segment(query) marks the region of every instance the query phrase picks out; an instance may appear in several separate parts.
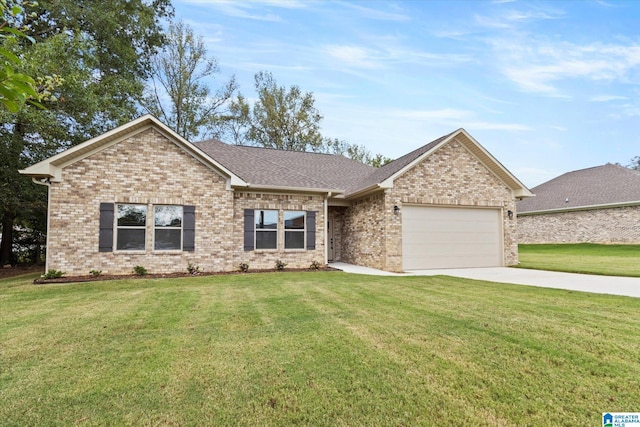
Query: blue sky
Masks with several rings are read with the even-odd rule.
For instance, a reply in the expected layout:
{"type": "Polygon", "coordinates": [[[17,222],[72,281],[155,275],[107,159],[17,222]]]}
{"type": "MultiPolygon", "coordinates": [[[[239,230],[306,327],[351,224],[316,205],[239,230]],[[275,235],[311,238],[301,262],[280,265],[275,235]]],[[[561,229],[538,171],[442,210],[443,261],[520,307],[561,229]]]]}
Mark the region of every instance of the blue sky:
{"type": "Polygon", "coordinates": [[[235,74],[244,96],[254,98],[253,75],[261,70],[270,71],[280,86],[298,85],[302,90],[312,92],[323,118],[322,135],[366,146],[372,152],[396,158],[458,128],[463,127],[527,186],[532,187],[568,171],[611,163],[627,165],[640,150],[640,1],[459,1],[313,1],[291,0],[251,1],[173,0],[176,15],[203,37],[209,56],[216,58],[221,68],[220,82],[235,74]]]}

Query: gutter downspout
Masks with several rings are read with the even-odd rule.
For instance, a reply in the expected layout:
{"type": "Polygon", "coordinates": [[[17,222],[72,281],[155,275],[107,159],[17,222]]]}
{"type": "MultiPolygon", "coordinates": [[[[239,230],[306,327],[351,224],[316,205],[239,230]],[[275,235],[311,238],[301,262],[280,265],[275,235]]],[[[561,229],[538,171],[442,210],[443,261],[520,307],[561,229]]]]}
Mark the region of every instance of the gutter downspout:
{"type": "Polygon", "coordinates": [[[51,183],[50,178],[44,178],[38,179],[32,176],[32,182],[39,185],[43,185],[47,187],[47,201],[46,224],[45,246],[46,250],[45,267],[45,272],[49,271],[49,260],[48,239],[48,235],[50,228],[50,207],[51,199],[50,195],[51,183]]]}
{"type": "Polygon", "coordinates": [[[324,198],[324,219],[325,223],[324,230],[324,264],[327,265],[328,263],[328,246],[329,242],[328,235],[329,232],[328,227],[329,222],[328,219],[328,199],[332,196],[332,192],[330,190],[324,198]]]}

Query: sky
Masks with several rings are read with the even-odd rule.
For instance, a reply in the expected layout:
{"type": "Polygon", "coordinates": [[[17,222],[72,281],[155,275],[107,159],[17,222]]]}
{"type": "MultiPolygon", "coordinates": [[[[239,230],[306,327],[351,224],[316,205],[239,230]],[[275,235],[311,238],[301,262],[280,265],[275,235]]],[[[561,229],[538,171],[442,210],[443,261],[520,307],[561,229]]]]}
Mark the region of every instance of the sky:
{"type": "Polygon", "coordinates": [[[255,98],[254,75],[260,71],[270,71],[280,86],[298,85],[304,92],[313,92],[316,107],[322,115],[321,132],[325,136],[365,146],[370,152],[396,158],[462,127],[524,184],[531,188],[566,172],[612,163],[628,165],[640,150],[640,1],[605,0],[496,1],[432,1],[174,0],[175,19],[184,21],[203,39],[209,56],[217,60],[221,71],[210,84],[213,90],[234,75],[245,98],[255,98]]]}

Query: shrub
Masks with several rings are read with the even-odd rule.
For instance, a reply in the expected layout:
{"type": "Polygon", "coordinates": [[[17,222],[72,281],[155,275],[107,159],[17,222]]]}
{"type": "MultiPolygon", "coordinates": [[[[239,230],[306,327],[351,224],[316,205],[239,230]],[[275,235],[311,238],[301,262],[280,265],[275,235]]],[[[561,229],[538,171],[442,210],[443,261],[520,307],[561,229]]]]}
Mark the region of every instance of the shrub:
{"type": "Polygon", "coordinates": [[[100,276],[102,273],[102,271],[100,270],[91,270],[89,273],[91,276],[96,277],[100,276]]]}
{"type": "Polygon", "coordinates": [[[314,270],[318,270],[323,266],[320,263],[314,260],[311,264],[309,268],[309,269],[314,270]]]}
{"type": "Polygon", "coordinates": [[[247,273],[249,269],[249,264],[247,263],[240,263],[239,266],[239,270],[244,273],[247,273]]]}
{"type": "Polygon", "coordinates": [[[187,268],[188,273],[192,275],[196,275],[199,274],[200,270],[200,267],[197,265],[190,262],[189,261],[187,268]]]}
{"type": "Polygon", "coordinates": [[[287,264],[282,261],[278,259],[275,263],[275,269],[278,270],[284,270],[287,264]]]}
{"type": "Polygon", "coordinates": [[[46,273],[41,275],[42,278],[46,279],[50,279],[61,278],[65,273],[59,270],[51,269],[49,269],[46,273]]]}
{"type": "Polygon", "coordinates": [[[140,265],[133,267],[133,271],[136,275],[141,276],[148,274],[148,271],[142,266],[138,266],[140,265]]]}

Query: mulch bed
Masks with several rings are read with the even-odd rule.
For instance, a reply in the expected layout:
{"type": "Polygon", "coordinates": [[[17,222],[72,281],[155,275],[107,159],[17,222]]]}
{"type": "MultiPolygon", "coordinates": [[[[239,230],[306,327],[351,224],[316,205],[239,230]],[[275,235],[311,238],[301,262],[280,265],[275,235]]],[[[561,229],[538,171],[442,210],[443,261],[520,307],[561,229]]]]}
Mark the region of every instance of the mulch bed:
{"type": "MultiPolygon", "coordinates": [[[[258,273],[293,272],[337,271],[341,270],[326,266],[318,269],[296,269],[286,268],[282,270],[268,269],[252,269],[245,273],[240,271],[220,272],[199,272],[195,274],[191,274],[186,272],[180,272],[160,274],[154,274],[138,275],[134,274],[120,275],[112,275],[102,274],[98,276],[85,275],[81,276],[66,276],[58,278],[50,279],[39,278],[34,280],[34,284],[62,283],[89,282],[128,279],[143,279],[166,278],[196,277],[205,276],[228,275],[258,273]]],[[[39,270],[34,270],[30,272],[36,272],[39,270]]]]}

